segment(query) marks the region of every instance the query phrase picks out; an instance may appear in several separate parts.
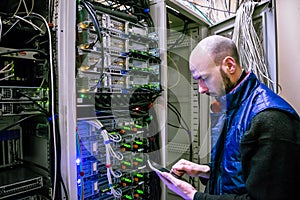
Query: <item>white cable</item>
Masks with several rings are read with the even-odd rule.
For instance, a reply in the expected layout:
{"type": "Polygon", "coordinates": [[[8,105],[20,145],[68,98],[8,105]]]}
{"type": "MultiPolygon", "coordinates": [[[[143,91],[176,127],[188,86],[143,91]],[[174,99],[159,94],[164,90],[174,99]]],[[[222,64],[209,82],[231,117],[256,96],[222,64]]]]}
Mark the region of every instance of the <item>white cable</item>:
{"type": "Polygon", "coordinates": [[[23,0],[20,0],[16,10],[13,15],[13,16],[17,14],[20,8],[22,1],[23,0]]]}
{"type": "Polygon", "coordinates": [[[22,0],[23,2],[24,7],[27,15],[29,15],[28,8],[27,10],[27,5],[25,1],[26,0],[22,0]]]}
{"type": "MultiPolygon", "coordinates": [[[[42,34],[45,34],[45,32],[40,28],[30,21],[25,19],[26,18],[21,17],[17,15],[14,15],[14,17],[19,19],[31,25],[35,30],[39,30],[42,34]]],[[[46,24],[45,24],[46,26],[48,25],[46,24]]]]}
{"type": "Polygon", "coordinates": [[[0,73],[6,73],[12,71],[13,67],[14,66],[11,66],[13,64],[13,60],[12,62],[8,64],[3,68],[0,70],[0,73]],[[6,70],[10,65],[11,67],[9,68],[11,69],[6,70]]]}
{"type": "Polygon", "coordinates": [[[1,43],[2,33],[2,19],[0,15],[0,41],[1,43]]]}
{"type": "Polygon", "coordinates": [[[0,81],[2,81],[14,76],[15,75],[11,75],[7,76],[3,78],[0,79],[0,81]]]}
{"type": "Polygon", "coordinates": [[[113,184],[111,175],[116,178],[120,178],[122,176],[122,172],[118,172],[118,174],[112,169],[111,158],[111,157],[121,160],[123,159],[123,155],[120,153],[116,153],[113,149],[111,145],[111,142],[120,142],[122,138],[119,134],[119,136],[113,136],[106,131],[108,130],[103,129],[103,127],[102,123],[98,120],[90,120],[86,122],[93,126],[98,130],[100,131],[105,145],[106,153],[106,159],[107,177],[111,194],[116,198],[120,198],[122,194],[122,191],[119,189],[117,188],[116,190],[113,186],[113,184]]]}
{"type": "MultiPolygon", "coordinates": [[[[14,66],[13,65],[13,61],[11,62],[5,66],[5,67],[0,70],[0,74],[7,73],[11,71],[12,71],[14,66]],[[6,68],[11,67],[8,69],[6,68]]],[[[7,80],[9,78],[14,76],[14,74],[10,74],[12,75],[8,75],[3,78],[0,79],[0,81],[7,80]]]]}
{"type": "Polygon", "coordinates": [[[269,75],[269,71],[267,67],[263,53],[263,48],[256,32],[253,25],[252,17],[255,7],[257,3],[249,1],[242,4],[239,8],[236,14],[235,26],[233,34],[232,39],[235,43],[240,53],[240,60],[243,68],[247,70],[251,70],[259,77],[257,78],[269,87],[269,88],[273,89],[273,85],[274,81],[272,81],[269,75]]]}
{"type": "Polygon", "coordinates": [[[29,15],[32,13],[34,6],[35,1],[33,0],[32,1],[32,5],[30,10],[28,14],[29,15]]]}

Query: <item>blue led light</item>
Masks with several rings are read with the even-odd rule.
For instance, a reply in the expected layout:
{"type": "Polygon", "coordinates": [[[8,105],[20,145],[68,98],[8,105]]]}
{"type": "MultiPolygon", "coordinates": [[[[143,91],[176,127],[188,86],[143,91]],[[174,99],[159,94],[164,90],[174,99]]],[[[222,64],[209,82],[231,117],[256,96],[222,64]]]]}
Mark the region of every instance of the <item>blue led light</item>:
{"type": "Polygon", "coordinates": [[[150,9],[148,8],[144,8],[143,12],[144,10],[144,13],[149,13],[150,11],[150,9]]]}

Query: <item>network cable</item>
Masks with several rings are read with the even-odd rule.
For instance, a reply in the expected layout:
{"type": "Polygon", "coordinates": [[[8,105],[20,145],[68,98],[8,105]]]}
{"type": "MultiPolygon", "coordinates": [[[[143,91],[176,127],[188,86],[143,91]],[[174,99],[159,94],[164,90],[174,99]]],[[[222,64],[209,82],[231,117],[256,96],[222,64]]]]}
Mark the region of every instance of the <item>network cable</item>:
{"type": "Polygon", "coordinates": [[[109,134],[102,124],[99,120],[88,120],[87,123],[93,126],[97,129],[98,129],[101,134],[102,135],[105,146],[106,152],[106,160],[107,176],[111,193],[112,194],[117,198],[120,198],[122,194],[121,190],[117,188],[118,189],[114,189],[111,175],[112,175],[116,178],[120,178],[123,174],[120,172],[115,172],[112,167],[111,158],[115,158],[118,160],[123,160],[123,155],[119,152],[115,152],[111,146],[111,142],[119,142],[123,139],[122,138],[119,134],[113,135],[109,134]]]}
{"type": "Polygon", "coordinates": [[[254,11],[254,9],[257,4],[258,3],[249,1],[242,4],[238,10],[236,16],[235,24],[232,39],[235,42],[240,53],[240,59],[243,67],[247,70],[251,70],[257,75],[259,79],[271,89],[273,88],[274,81],[271,79],[269,71],[266,64],[265,58],[263,54],[263,50],[262,45],[256,31],[255,30],[253,24],[252,16],[254,11]]]}

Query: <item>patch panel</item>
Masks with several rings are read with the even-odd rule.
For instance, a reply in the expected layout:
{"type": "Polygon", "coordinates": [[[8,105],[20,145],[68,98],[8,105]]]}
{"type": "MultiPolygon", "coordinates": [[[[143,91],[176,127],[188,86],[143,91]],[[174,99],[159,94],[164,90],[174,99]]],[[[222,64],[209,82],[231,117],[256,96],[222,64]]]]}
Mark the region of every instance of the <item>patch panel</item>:
{"type": "Polygon", "coordinates": [[[43,187],[43,178],[41,175],[34,172],[31,169],[18,166],[9,168],[5,171],[2,170],[0,173],[0,199],[4,199],[7,198],[30,191],[36,190],[42,187],[43,187]]]}

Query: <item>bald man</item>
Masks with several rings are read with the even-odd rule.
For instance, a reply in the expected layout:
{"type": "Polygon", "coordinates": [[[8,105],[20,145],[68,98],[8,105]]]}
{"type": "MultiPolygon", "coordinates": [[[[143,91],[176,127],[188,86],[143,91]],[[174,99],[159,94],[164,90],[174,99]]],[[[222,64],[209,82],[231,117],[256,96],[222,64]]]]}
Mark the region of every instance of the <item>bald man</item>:
{"type": "Polygon", "coordinates": [[[199,82],[199,92],[216,98],[216,103],[212,105],[212,115],[216,113],[219,118],[217,122],[218,127],[212,127],[212,134],[217,136],[216,142],[212,142],[211,160],[208,165],[197,164],[183,159],[179,161],[172,167],[171,171],[180,176],[184,174],[194,177],[199,177],[207,182],[207,187],[205,193],[197,191],[192,185],[176,178],[169,173],[158,173],[158,175],[168,188],[185,199],[204,200],[254,199],[267,200],[275,199],[282,200],[300,198],[300,121],[299,116],[293,108],[283,99],[261,83],[251,71],[247,72],[243,71],[240,64],[238,51],[232,40],[221,36],[214,35],[204,39],[195,47],[190,56],[190,70],[193,78],[199,82]]]}

